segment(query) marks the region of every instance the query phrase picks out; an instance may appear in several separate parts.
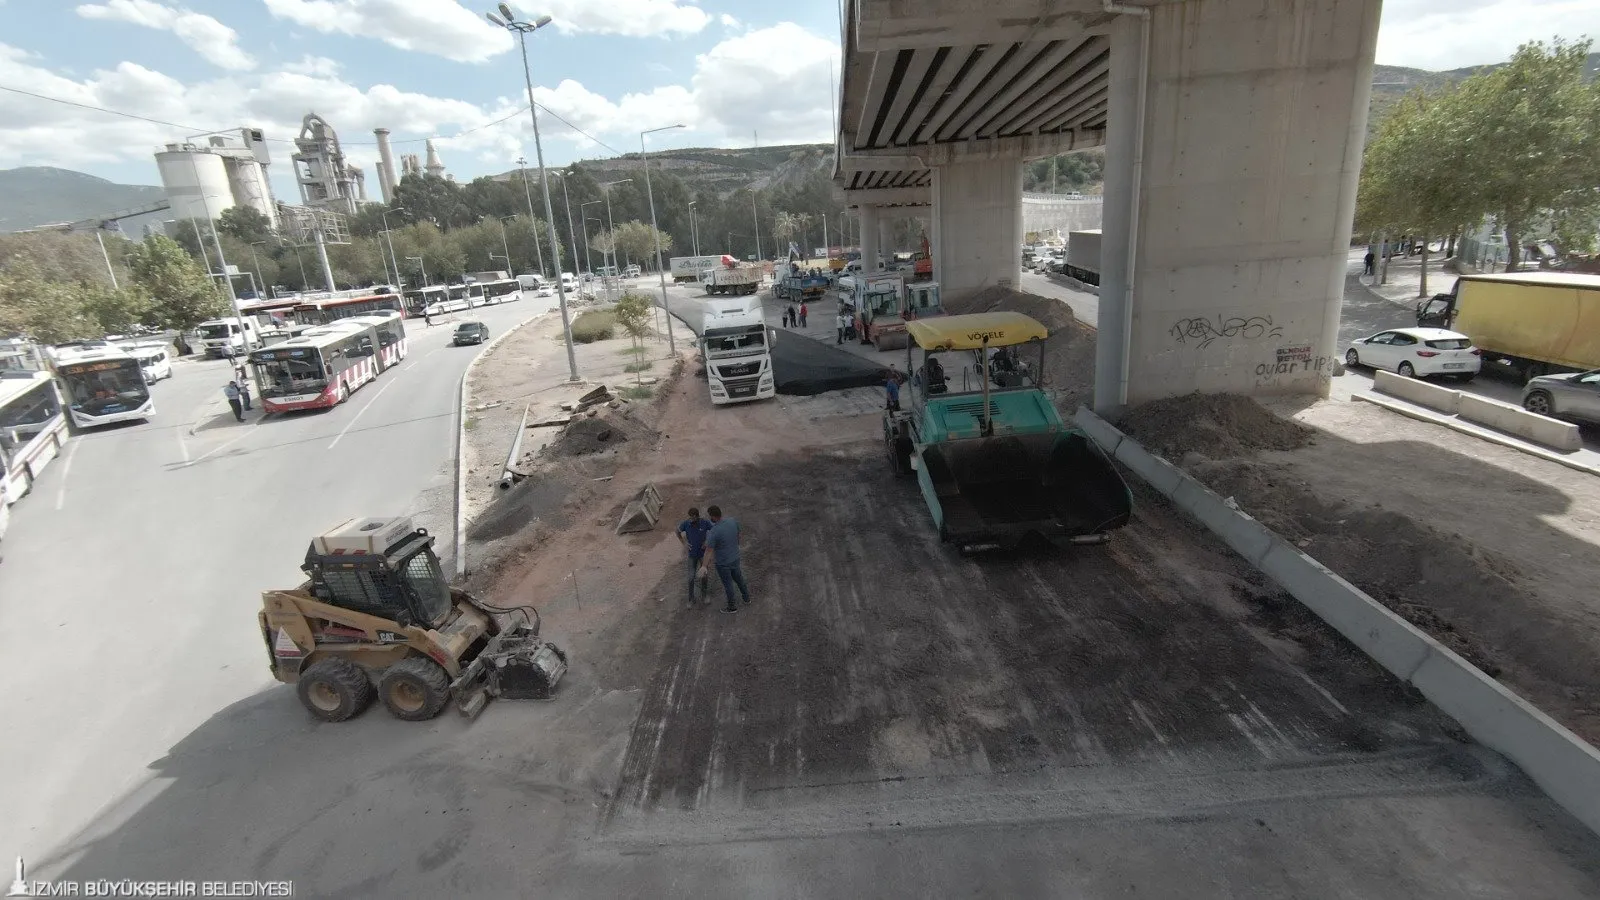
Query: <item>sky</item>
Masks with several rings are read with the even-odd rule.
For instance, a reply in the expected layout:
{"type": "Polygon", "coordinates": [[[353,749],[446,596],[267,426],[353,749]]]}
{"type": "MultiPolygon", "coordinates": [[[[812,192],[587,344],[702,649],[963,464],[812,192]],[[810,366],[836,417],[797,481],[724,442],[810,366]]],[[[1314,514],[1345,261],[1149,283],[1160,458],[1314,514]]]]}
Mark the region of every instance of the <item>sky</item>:
{"type": "MultiPolygon", "coordinates": [[[[0,89],[0,128],[0,168],[51,164],[126,183],[158,184],[153,152],[201,132],[252,125],[271,138],[273,183],[280,199],[297,202],[289,159],[303,115],[314,110],[335,127],[347,156],[367,173],[369,196],[377,196],[375,126],[391,129],[396,153],[423,152],[422,141],[433,136],[447,170],[461,181],[512,169],[519,154],[534,158],[521,63],[514,36],[484,20],[485,0],[0,0],[0,89]],[[159,125],[18,94],[16,90],[161,121],[159,125]]],[[[834,0],[773,3],[754,0],[539,0],[518,11],[525,19],[548,13],[553,22],[527,38],[540,122],[546,164],[638,151],[640,130],[678,124],[688,127],[650,136],[652,149],[832,141],[832,90],[839,58],[839,8],[834,0]]],[[[1502,61],[1523,41],[1600,34],[1600,2],[1593,0],[1390,0],[1384,7],[1377,62],[1437,70],[1502,61]]]]}

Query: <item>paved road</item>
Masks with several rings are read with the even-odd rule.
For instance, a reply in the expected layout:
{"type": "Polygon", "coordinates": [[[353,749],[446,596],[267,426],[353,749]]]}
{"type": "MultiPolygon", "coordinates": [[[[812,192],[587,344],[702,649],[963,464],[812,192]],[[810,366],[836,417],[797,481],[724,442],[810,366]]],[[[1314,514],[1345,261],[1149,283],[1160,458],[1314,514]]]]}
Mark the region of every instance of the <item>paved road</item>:
{"type": "MultiPolygon", "coordinates": [[[[145,770],[211,715],[271,684],[255,619],[261,588],[299,583],[298,565],[313,534],[349,516],[407,514],[442,537],[446,554],[453,534],[455,423],[459,378],[477,349],[448,346],[449,327],[417,325],[411,332],[410,357],[335,410],[234,421],[220,393],[229,371],[222,361],[185,362],[153,389],[159,415],[153,421],[86,433],[70,442],[63,458],[44,472],[33,494],[16,506],[0,575],[0,615],[8,634],[0,675],[8,690],[8,737],[0,751],[0,791],[7,813],[0,827],[0,854],[20,853],[39,863],[126,792],[152,790],[145,770]]],[[[554,302],[529,299],[473,312],[497,334],[554,302]]],[[[253,744],[273,740],[271,729],[245,729],[237,737],[253,744]]],[[[274,702],[290,708],[294,696],[282,689],[271,692],[274,702]]],[[[334,778],[350,777],[349,765],[328,770],[334,778]]]]}

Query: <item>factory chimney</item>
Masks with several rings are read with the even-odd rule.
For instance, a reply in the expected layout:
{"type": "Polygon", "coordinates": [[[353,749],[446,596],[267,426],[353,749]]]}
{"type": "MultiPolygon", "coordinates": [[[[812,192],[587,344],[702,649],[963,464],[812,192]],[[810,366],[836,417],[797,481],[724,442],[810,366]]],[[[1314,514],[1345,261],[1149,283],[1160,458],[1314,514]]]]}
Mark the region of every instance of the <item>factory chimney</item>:
{"type": "Polygon", "coordinates": [[[442,177],[445,170],[432,139],[428,139],[425,143],[426,153],[425,169],[427,174],[442,177]]]}
{"type": "Polygon", "coordinates": [[[374,132],[378,146],[380,159],[378,166],[379,183],[384,204],[392,204],[395,199],[395,193],[398,180],[396,173],[394,159],[390,143],[389,130],[385,128],[376,128],[374,132]]]}

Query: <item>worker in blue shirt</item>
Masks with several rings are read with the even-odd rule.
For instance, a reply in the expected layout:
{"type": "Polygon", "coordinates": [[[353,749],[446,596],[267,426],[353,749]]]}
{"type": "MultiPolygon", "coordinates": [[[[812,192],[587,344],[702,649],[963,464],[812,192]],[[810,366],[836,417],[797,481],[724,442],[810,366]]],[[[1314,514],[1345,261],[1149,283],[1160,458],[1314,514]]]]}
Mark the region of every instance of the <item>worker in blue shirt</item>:
{"type": "Polygon", "coordinates": [[[707,553],[701,565],[701,571],[706,572],[713,564],[725,590],[727,601],[726,613],[737,613],[734,589],[737,586],[745,604],[751,603],[750,592],[742,572],[739,543],[741,529],[737,520],[723,517],[719,506],[713,505],[707,508],[713,525],[706,538],[707,553]]]}
{"type": "Polygon", "coordinates": [[[899,372],[891,367],[889,371],[885,373],[884,380],[887,402],[887,411],[900,412],[899,398],[901,377],[899,372]]]}
{"type": "MultiPolygon", "coordinates": [[[[677,527],[677,538],[685,548],[688,565],[688,603],[693,604],[695,597],[695,582],[704,554],[706,536],[714,524],[702,518],[698,508],[689,508],[687,518],[677,527]]],[[[703,589],[703,598],[708,605],[710,602],[708,589],[703,589]]]]}

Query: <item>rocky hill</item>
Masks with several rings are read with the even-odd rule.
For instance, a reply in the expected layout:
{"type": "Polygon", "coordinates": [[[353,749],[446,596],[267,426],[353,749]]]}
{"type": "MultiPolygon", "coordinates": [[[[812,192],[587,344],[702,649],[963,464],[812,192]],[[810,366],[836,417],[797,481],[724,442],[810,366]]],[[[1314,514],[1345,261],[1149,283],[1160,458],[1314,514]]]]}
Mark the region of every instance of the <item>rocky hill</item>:
{"type": "Polygon", "coordinates": [[[70,170],[44,166],[33,166],[0,170],[0,232],[16,231],[48,224],[71,221],[134,207],[165,197],[162,187],[118,184],[98,177],[70,170]]]}
{"type": "MultiPolygon", "coordinates": [[[[692,191],[700,190],[722,194],[753,185],[760,189],[780,187],[796,187],[817,173],[830,173],[833,161],[833,147],[829,143],[732,149],[710,148],[692,148],[651,152],[650,163],[684,180],[692,191]]],[[[580,161],[581,166],[602,180],[605,174],[638,168],[638,156],[580,161]]],[[[508,180],[516,175],[515,170],[496,176],[497,180],[508,180]]]]}

